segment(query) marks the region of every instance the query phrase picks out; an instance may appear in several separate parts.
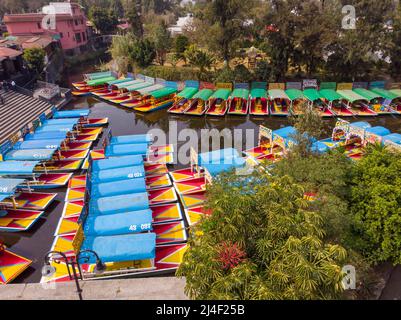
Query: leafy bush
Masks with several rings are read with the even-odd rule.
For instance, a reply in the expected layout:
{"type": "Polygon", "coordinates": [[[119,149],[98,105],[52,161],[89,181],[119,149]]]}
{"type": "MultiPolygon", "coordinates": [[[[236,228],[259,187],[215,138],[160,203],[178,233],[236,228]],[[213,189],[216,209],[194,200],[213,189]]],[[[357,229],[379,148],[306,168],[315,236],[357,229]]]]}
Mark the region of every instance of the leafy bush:
{"type": "MultiPolygon", "coordinates": [[[[165,66],[159,66],[153,65],[141,70],[141,74],[142,73],[146,75],[152,77],[162,78],[171,81],[183,81],[191,79],[197,79],[198,75],[198,70],[194,68],[190,67],[178,67],[180,68],[165,66]]],[[[213,79],[213,75],[209,73],[210,74],[204,75],[201,80],[207,81],[205,80],[213,79]]]]}

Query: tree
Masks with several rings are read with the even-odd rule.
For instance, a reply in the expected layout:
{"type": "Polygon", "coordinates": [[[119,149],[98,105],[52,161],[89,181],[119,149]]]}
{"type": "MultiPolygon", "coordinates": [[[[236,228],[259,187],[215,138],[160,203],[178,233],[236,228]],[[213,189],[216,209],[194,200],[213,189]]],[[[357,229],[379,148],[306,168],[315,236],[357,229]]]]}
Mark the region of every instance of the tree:
{"type": "Polygon", "coordinates": [[[178,59],[182,59],[186,64],[186,59],[185,54],[184,54],[190,43],[189,44],[189,39],[184,35],[178,35],[175,39],[174,45],[175,49],[175,55],[177,58],[178,59]]]}
{"type": "Polygon", "coordinates": [[[116,15],[112,12],[110,12],[106,9],[101,7],[96,7],[96,6],[90,8],[89,17],[90,21],[94,24],[95,28],[103,34],[106,34],[114,31],[118,23],[118,20],[116,15]]]}
{"type": "Polygon", "coordinates": [[[142,68],[144,68],[150,65],[156,57],[156,52],[155,47],[153,43],[147,39],[142,40],[141,38],[134,43],[132,50],[130,54],[131,58],[136,64],[138,66],[142,68]]]}
{"type": "Polygon", "coordinates": [[[207,71],[213,65],[215,61],[215,58],[207,52],[196,47],[196,45],[190,45],[184,54],[190,65],[199,69],[199,73],[198,75],[199,81],[202,77],[207,71]]]}
{"type": "Polygon", "coordinates": [[[156,52],[156,59],[159,64],[163,66],[166,60],[166,55],[171,48],[172,44],[172,40],[170,32],[167,27],[166,22],[162,21],[156,25],[150,37],[155,46],[156,52]]]}
{"type": "Polygon", "coordinates": [[[122,4],[121,0],[111,0],[110,3],[110,9],[109,7],[110,12],[113,12],[119,19],[124,17],[124,8],[122,4]]]}
{"type": "Polygon", "coordinates": [[[355,233],[360,240],[356,242],[363,254],[371,261],[375,263],[386,261],[390,261],[395,264],[401,263],[401,179],[399,174],[401,167],[401,154],[392,152],[380,146],[370,146],[364,157],[353,167],[352,174],[352,181],[350,203],[351,212],[354,216],[354,229],[355,233]]]}
{"type": "Polygon", "coordinates": [[[323,240],[322,220],[318,212],[309,211],[308,201],[304,199],[304,189],[288,177],[271,177],[265,173],[254,174],[251,179],[242,177],[232,173],[219,176],[208,189],[207,207],[212,210],[212,214],[199,223],[190,237],[190,246],[178,271],[178,276],[186,276],[186,292],[191,298],[200,299],[331,299],[339,297],[342,291],[341,282],[342,277],[341,264],[346,259],[346,251],[341,246],[328,243],[323,240]]]}
{"type": "Polygon", "coordinates": [[[394,17],[393,30],[391,37],[390,47],[389,51],[391,60],[390,71],[391,75],[399,80],[401,73],[401,63],[399,59],[401,55],[401,48],[399,44],[401,43],[401,5],[399,5],[395,11],[394,17]]]}
{"type": "Polygon", "coordinates": [[[45,66],[45,60],[44,60],[46,55],[45,51],[41,48],[27,48],[29,49],[25,49],[23,54],[23,58],[27,64],[28,68],[32,71],[33,71],[38,75],[42,72],[45,66]]]}
{"type": "Polygon", "coordinates": [[[129,33],[122,36],[113,37],[111,45],[109,51],[111,54],[113,61],[117,64],[118,72],[124,73],[128,72],[129,66],[133,63],[131,55],[134,45],[135,39],[134,35],[129,33]]]}
{"type": "Polygon", "coordinates": [[[132,31],[134,35],[141,39],[143,38],[144,32],[142,14],[142,1],[140,0],[132,0],[129,7],[127,14],[127,19],[129,23],[131,26],[132,31]]]}

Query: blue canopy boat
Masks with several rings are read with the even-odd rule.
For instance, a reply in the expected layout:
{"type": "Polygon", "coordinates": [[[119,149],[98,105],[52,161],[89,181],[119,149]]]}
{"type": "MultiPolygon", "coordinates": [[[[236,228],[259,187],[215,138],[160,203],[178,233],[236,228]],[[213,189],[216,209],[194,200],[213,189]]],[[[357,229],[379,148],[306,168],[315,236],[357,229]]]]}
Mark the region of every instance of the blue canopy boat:
{"type": "Polygon", "coordinates": [[[26,181],[23,179],[0,179],[0,195],[1,201],[14,195],[16,191],[17,187],[24,183],[26,181]]]}
{"type": "Polygon", "coordinates": [[[73,124],[69,125],[45,125],[41,126],[36,129],[35,133],[48,132],[62,132],[66,133],[71,131],[73,130],[75,125],[73,124]]]}
{"type": "Polygon", "coordinates": [[[28,149],[26,150],[12,150],[6,154],[5,153],[4,160],[32,161],[41,160],[51,160],[56,150],[52,149],[28,149]]]}
{"type": "Polygon", "coordinates": [[[39,163],[39,161],[0,161],[0,176],[27,176],[32,175],[35,168],[39,163]]]}
{"type": "MultiPolygon", "coordinates": [[[[81,251],[88,250],[93,250],[98,254],[102,262],[113,262],[136,261],[155,258],[156,238],[156,233],[144,233],[142,234],[134,234],[110,236],[99,236],[95,237],[89,236],[85,238],[81,246],[81,251]]],[[[96,263],[96,256],[88,254],[86,257],[85,253],[80,256],[89,259],[88,263],[96,263]]]]}
{"type": "Polygon", "coordinates": [[[383,143],[387,141],[390,141],[396,144],[401,144],[401,134],[396,133],[392,133],[392,134],[387,135],[383,137],[383,143]]]}
{"type": "Polygon", "coordinates": [[[151,135],[147,134],[126,135],[120,136],[111,136],[111,131],[109,134],[109,142],[111,145],[116,144],[150,144],[153,140],[151,135]]]}
{"type": "Polygon", "coordinates": [[[108,157],[122,156],[129,155],[141,155],[145,156],[147,154],[148,150],[148,144],[146,143],[139,143],[135,144],[115,144],[107,146],[105,150],[105,156],[108,157]]]}
{"type": "Polygon", "coordinates": [[[85,117],[89,115],[90,111],[89,109],[83,109],[79,110],[74,110],[60,111],[56,111],[53,116],[53,119],[70,118],[74,118],[85,117]]]}
{"type": "Polygon", "coordinates": [[[123,180],[131,179],[144,178],[145,176],[145,170],[143,165],[137,165],[139,166],[134,166],[104,170],[98,171],[91,174],[89,178],[92,184],[104,183],[109,182],[113,182],[123,180]]]}
{"type": "Polygon", "coordinates": [[[46,120],[41,124],[44,125],[65,125],[78,124],[78,123],[80,119],[78,118],[63,118],[59,119],[50,119],[46,120]]]}
{"type": "Polygon", "coordinates": [[[106,236],[124,234],[138,233],[152,230],[152,212],[149,208],[145,210],[140,210],[109,215],[95,216],[88,216],[85,222],[84,229],[85,236],[106,236]]]}
{"type": "Polygon", "coordinates": [[[44,131],[46,132],[37,132],[28,134],[24,137],[25,141],[32,140],[38,140],[57,139],[65,139],[67,136],[67,132],[62,132],[64,131],[58,132],[50,132],[44,131]]]}
{"type": "MultiPolygon", "coordinates": [[[[134,180],[125,180],[110,182],[96,184],[91,186],[90,190],[90,194],[91,198],[96,198],[114,196],[127,194],[140,193],[146,192],[146,184],[144,178],[139,178],[134,180]]],[[[90,186],[89,182],[87,186],[90,186]]]]}
{"type": "Polygon", "coordinates": [[[66,138],[59,138],[55,139],[34,140],[21,141],[17,142],[13,147],[14,150],[18,150],[37,149],[58,149],[62,143],[65,139],[66,138]]]}
{"type": "Polygon", "coordinates": [[[89,205],[89,215],[105,215],[112,214],[121,213],[129,211],[135,211],[140,210],[149,209],[149,204],[148,195],[145,191],[144,193],[137,193],[133,194],[123,195],[108,197],[104,197],[95,199],[91,199],[89,205]]]}
{"type": "Polygon", "coordinates": [[[144,161],[142,155],[128,155],[130,156],[112,157],[106,159],[96,160],[91,163],[91,171],[94,173],[103,170],[119,168],[126,167],[141,165],[143,165],[144,161]]]}

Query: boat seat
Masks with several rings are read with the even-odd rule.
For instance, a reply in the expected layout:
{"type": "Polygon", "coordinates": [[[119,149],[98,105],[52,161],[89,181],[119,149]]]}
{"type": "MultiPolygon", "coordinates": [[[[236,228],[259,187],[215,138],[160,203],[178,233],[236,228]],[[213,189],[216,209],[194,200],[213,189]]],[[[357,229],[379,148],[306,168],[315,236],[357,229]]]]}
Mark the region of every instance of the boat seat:
{"type": "Polygon", "coordinates": [[[142,178],[145,177],[145,170],[143,165],[139,165],[137,166],[132,166],[105,170],[101,170],[91,174],[91,180],[92,184],[96,184],[101,183],[118,181],[122,180],[142,178]]]}
{"type": "MultiPolygon", "coordinates": [[[[156,237],[156,233],[145,233],[141,234],[133,234],[109,236],[91,236],[85,237],[81,247],[81,251],[86,250],[93,250],[98,254],[102,262],[114,262],[135,261],[148,259],[152,259],[155,257],[156,237]]],[[[88,263],[96,263],[96,257],[92,254],[84,254],[81,255],[82,258],[86,257],[89,259],[88,263]]]]}
{"type": "Polygon", "coordinates": [[[133,180],[134,179],[102,183],[92,185],[90,193],[91,198],[97,198],[113,196],[128,194],[146,192],[146,184],[144,178],[140,178],[133,180]]]}
{"type": "Polygon", "coordinates": [[[139,165],[143,165],[144,160],[142,155],[129,155],[131,156],[111,157],[106,159],[96,160],[92,162],[91,169],[92,172],[97,172],[103,170],[119,168],[139,165]]]}
{"type": "Polygon", "coordinates": [[[134,211],[148,209],[149,205],[148,195],[145,191],[144,193],[138,193],[107,197],[103,197],[90,200],[89,207],[89,215],[105,215],[112,214],[121,213],[129,211],[134,211]]]}
{"type": "Polygon", "coordinates": [[[131,155],[146,155],[148,150],[148,144],[146,143],[139,143],[135,144],[115,144],[107,146],[105,150],[105,156],[108,157],[118,156],[131,155]]]}
{"type": "Polygon", "coordinates": [[[86,236],[105,236],[138,233],[152,230],[152,212],[149,208],[145,210],[141,210],[101,216],[88,216],[85,222],[84,229],[83,229],[86,236]]]}

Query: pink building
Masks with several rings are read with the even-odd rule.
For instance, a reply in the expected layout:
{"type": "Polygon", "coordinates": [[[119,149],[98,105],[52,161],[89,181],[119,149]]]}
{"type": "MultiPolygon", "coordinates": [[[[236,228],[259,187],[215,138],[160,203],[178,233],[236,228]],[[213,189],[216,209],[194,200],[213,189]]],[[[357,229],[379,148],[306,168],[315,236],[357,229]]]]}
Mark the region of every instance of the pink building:
{"type": "Polygon", "coordinates": [[[87,25],[87,19],[80,5],[75,3],[65,2],[52,3],[42,8],[42,13],[14,14],[6,14],[3,20],[7,27],[8,33],[13,36],[36,35],[49,35],[59,40],[63,49],[68,54],[76,54],[85,50],[89,33],[87,25]]]}

